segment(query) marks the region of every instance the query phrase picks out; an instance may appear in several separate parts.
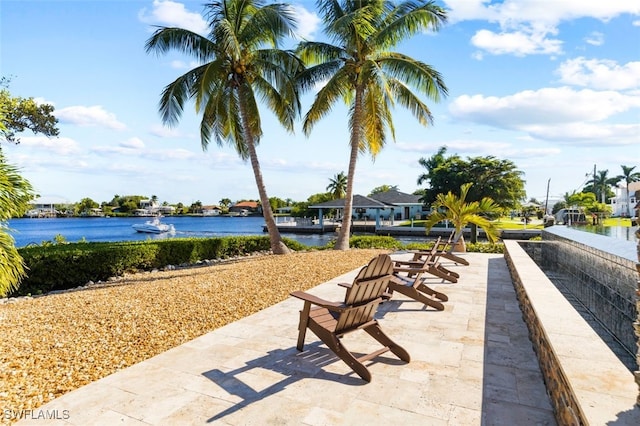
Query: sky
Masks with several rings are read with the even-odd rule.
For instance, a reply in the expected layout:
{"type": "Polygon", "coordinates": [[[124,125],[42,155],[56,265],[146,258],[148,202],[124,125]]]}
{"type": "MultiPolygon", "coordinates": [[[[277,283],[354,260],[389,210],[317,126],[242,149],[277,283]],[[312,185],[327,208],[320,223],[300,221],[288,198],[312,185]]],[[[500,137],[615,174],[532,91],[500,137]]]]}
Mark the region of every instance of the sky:
{"type": "MultiPolygon", "coordinates": [[[[392,111],[396,135],[374,159],[366,155],[359,157],[354,185],[354,193],[366,195],[380,185],[396,185],[401,192],[411,193],[420,188],[416,180],[426,170],[417,163],[446,145],[448,153],[465,157],[488,156],[512,161],[523,174],[527,196],[545,202],[548,188],[550,206],[567,192],[580,191],[595,169],[608,170],[611,177],[622,173],[621,165],[634,166],[640,172],[640,0],[445,0],[437,2],[448,10],[448,23],[438,31],[418,34],[394,49],[434,66],[443,76],[449,95],[438,104],[425,98],[434,116],[433,126],[423,127],[401,106],[392,111]]],[[[203,17],[203,0],[1,0],[0,5],[0,76],[11,77],[9,89],[12,95],[54,104],[60,135],[54,139],[24,131],[19,145],[1,144],[7,161],[17,166],[41,197],[59,202],[77,202],[86,196],[100,203],[119,195],[157,196],[161,202],[217,204],[224,197],[232,200],[259,199],[250,163],[240,160],[232,148],[213,144],[203,151],[199,136],[200,119],[189,103],[177,127],[164,127],[157,109],[162,88],[196,65],[190,57],[174,52],[164,55],[146,54],[144,46],[156,26],[177,26],[204,34],[208,25],[203,17]]],[[[304,201],[312,194],[324,192],[335,174],[347,171],[349,155],[346,108],[339,104],[305,137],[298,121],[294,135],[286,132],[266,108],[262,108],[263,136],[257,149],[269,197],[304,201]]],[[[290,1],[298,19],[298,36],[310,40],[324,40],[314,1],[290,1]]],[[[310,107],[314,92],[302,97],[303,114],[310,107]]],[[[293,48],[298,40],[290,39],[282,47],[293,48]]]]}

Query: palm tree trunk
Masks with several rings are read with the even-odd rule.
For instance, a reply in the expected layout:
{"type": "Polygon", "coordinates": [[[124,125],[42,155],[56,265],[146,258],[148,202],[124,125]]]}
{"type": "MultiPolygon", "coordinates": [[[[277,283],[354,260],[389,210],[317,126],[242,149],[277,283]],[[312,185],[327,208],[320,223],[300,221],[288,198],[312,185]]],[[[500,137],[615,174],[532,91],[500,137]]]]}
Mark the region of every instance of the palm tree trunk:
{"type": "Polygon", "coordinates": [[[343,220],[342,225],[334,249],[337,250],[349,250],[349,241],[351,229],[351,221],[353,205],[353,187],[361,134],[361,124],[362,98],[363,94],[361,88],[356,88],[356,93],[354,103],[353,121],[350,138],[350,144],[351,148],[347,179],[343,220]]]}
{"type": "Polygon", "coordinates": [[[279,231],[277,227],[269,201],[260,166],[252,133],[248,126],[244,109],[242,104],[240,108],[243,126],[251,164],[259,194],[262,207],[263,213],[269,236],[271,249],[274,254],[289,254],[290,250],[283,242],[279,231]]]}

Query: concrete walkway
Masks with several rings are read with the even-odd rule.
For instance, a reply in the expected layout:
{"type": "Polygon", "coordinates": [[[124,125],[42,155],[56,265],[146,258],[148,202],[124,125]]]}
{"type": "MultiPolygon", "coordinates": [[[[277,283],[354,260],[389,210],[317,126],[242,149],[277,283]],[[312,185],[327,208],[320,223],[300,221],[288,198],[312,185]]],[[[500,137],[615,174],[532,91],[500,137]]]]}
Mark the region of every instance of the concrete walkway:
{"type": "MultiPolygon", "coordinates": [[[[388,352],[368,363],[373,379],[371,383],[365,383],[311,333],[307,332],[305,352],[296,351],[298,313],[303,301],[292,298],[67,394],[37,409],[19,424],[110,425],[203,425],[213,423],[235,425],[301,425],[413,424],[428,425],[556,425],[534,353],[518,306],[508,270],[502,256],[468,253],[469,266],[445,265],[462,274],[458,284],[445,284],[436,279],[427,279],[428,283],[449,296],[445,311],[439,312],[399,295],[382,305],[379,315],[383,330],[411,354],[411,363],[405,364],[388,352]]],[[[310,292],[326,299],[340,301],[345,291],[335,283],[351,282],[357,270],[313,288],[310,292]]],[[[378,345],[365,333],[352,333],[343,338],[348,349],[369,353],[378,345]]],[[[406,254],[397,253],[394,258],[407,258],[406,254]]]]}

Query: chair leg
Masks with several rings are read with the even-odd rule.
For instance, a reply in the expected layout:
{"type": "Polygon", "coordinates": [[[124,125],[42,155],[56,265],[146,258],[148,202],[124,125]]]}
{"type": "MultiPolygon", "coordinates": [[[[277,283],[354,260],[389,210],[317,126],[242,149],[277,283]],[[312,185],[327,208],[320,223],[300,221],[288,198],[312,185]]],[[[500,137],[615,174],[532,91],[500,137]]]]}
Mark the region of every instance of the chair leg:
{"type": "Polygon", "coordinates": [[[371,374],[365,366],[353,356],[349,350],[344,346],[336,335],[327,331],[320,326],[316,327],[313,326],[313,322],[311,324],[312,330],[320,339],[330,349],[358,375],[365,381],[370,382],[372,378],[371,374]]]}
{"type": "Polygon", "coordinates": [[[434,290],[425,284],[424,283],[420,283],[416,288],[420,291],[429,295],[435,297],[441,301],[448,301],[448,296],[445,294],[434,290]]]}
{"type": "Polygon", "coordinates": [[[298,328],[299,334],[297,342],[297,347],[296,345],[298,351],[303,351],[304,343],[306,332],[309,322],[309,315],[311,306],[311,302],[305,301],[303,310],[300,313],[300,319],[298,328]]]}
{"type": "Polygon", "coordinates": [[[383,332],[378,323],[374,323],[364,329],[365,331],[385,347],[386,347],[400,359],[406,362],[410,362],[410,354],[406,350],[396,343],[383,332]]]}

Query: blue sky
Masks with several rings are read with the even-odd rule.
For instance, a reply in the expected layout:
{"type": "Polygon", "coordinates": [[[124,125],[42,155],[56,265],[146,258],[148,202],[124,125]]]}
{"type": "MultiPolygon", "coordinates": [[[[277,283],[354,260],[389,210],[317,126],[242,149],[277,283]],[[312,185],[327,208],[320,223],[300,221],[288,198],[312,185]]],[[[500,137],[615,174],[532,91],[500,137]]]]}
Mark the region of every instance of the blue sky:
{"type": "MultiPolygon", "coordinates": [[[[640,2],[628,0],[447,0],[439,2],[449,10],[449,22],[440,32],[418,35],[396,49],[432,65],[443,74],[450,95],[438,105],[428,101],[435,119],[434,127],[421,127],[405,109],[395,109],[396,142],[391,141],[375,159],[360,157],[354,191],[364,195],[384,183],[409,193],[418,189],[416,180],[423,171],[417,159],[433,155],[441,145],[462,156],[492,156],[513,161],[525,174],[527,196],[544,201],[548,181],[551,202],[568,192],[580,190],[595,166],[613,176],[621,173],[620,165],[635,166],[640,172],[640,2]]],[[[157,109],[161,90],[193,65],[190,58],[176,53],[160,56],[145,53],[144,47],[154,25],[177,26],[203,32],[207,26],[201,15],[204,1],[120,0],[3,0],[0,4],[0,75],[12,78],[10,90],[14,96],[31,97],[54,105],[61,136],[52,139],[23,132],[19,146],[2,144],[7,161],[18,166],[41,196],[74,202],[88,196],[98,202],[111,200],[114,195],[156,195],[160,201],[213,204],[223,199],[258,199],[250,164],[242,162],[231,148],[212,145],[204,152],[199,141],[199,118],[190,104],[177,128],[163,127],[157,109]]],[[[258,152],[269,195],[299,201],[325,190],[330,178],[348,167],[348,133],[344,107],[337,107],[305,138],[298,123],[295,136],[284,132],[267,109],[263,109],[264,134],[258,152]]],[[[291,2],[299,18],[299,33],[309,39],[322,39],[314,1],[291,2]]],[[[309,107],[313,93],[303,98],[303,110],[309,107]]]]}

